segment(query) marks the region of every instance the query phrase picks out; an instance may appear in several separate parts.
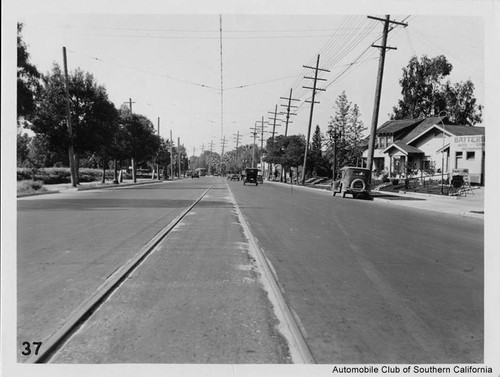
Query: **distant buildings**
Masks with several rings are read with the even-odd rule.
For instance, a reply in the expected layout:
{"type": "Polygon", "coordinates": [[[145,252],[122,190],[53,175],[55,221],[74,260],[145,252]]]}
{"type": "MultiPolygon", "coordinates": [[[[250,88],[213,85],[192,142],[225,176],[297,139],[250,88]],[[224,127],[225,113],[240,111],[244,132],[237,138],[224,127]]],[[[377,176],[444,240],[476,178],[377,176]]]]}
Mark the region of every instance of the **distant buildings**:
{"type": "MultiPolygon", "coordinates": [[[[431,117],[425,118],[387,121],[377,129],[373,163],[373,170],[376,176],[386,174],[390,177],[403,177],[407,175],[417,176],[441,174],[446,174],[445,179],[450,175],[458,174],[467,175],[470,182],[483,185],[485,173],[485,127],[474,127],[446,124],[446,117],[431,117]]],[[[366,160],[369,151],[365,151],[362,157],[366,160]]]]}

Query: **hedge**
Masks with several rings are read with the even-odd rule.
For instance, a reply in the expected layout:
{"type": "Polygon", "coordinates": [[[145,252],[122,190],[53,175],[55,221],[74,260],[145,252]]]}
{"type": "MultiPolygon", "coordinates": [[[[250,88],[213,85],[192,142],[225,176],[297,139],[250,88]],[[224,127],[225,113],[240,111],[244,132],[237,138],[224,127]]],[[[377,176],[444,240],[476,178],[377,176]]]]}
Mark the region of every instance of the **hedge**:
{"type": "MultiPolygon", "coordinates": [[[[34,179],[34,180],[43,182],[43,184],[50,184],[71,183],[71,176],[69,168],[44,168],[35,170],[28,168],[17,168],[17,181],[30,180],[34,179]]],[[[83,168],[79,170],[79,182],[90,182],[102,180],[102,169],[93,169],[83,168]]],[[[113,179],[113,170],[106,170],[106,179],[109,180],[113,179]]]]}

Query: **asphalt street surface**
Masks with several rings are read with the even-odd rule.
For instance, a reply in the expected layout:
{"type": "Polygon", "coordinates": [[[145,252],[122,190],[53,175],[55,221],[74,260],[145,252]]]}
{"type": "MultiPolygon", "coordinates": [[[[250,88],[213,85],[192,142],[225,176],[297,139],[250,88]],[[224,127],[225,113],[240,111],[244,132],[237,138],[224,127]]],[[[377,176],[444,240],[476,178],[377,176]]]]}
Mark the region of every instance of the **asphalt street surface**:
{"type": "Polygon", "coordinates": [[[64,193],[18,199],[18,342],[44,340],[64,323],[78,304],[93,292],[140,248],[214,183],[214,188],[66,343],[50,362],[64,363],[136,362],[147,363],[291,363],[285,338],[277,330],[277,319],[261,280],[261,275],[248,250],[248,243],[232,202],[231,192],[259,245],[273,266],[278,282],[316,361],[320,363],[464,363],[481,362],[483,358],[484,268],[483,222],[370,201],[333,197],[324,192],[302,191],[292,187],[266,184],[255,186],[209,177],[127,188],[64,193]]]}
{"type": "Polygon", "coordinates": [[[231,188],[260,245],[275,268],[286,297],[299,318],[316,361],[320,363],[434,363],[479,362],[483,360],[483,223],[480,221],[415,209],[389,206],[385,203],[347,198],[333,197],[328,192],[299,190],[292,186],[266,184],[255,187],[243,187],[235,183],[231,188]]]}

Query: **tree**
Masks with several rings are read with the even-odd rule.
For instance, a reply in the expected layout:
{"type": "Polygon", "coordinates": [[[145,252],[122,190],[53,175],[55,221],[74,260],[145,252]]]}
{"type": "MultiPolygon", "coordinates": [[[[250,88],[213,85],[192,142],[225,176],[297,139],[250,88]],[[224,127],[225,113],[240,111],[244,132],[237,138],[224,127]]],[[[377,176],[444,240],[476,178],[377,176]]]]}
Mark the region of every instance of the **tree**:
{"type": "Polygon", "coordinates": [[[360,113],[358,105],[350,103],[344,91],[337,99],[335,103],[335,115],[329,120],[330,130],[330,144],[325,157],[334,165],[334,171],[338,172],[341,167],[346,166],[357,166],[361,160],[361,157],[364,150],[363,139],[363,133],[366,129],[360,119],[360,113]]]}
{"type": "Polygon", "coordinates": [[[345,158],[348,165],[354,166],[358,166],[358,164],[361,160],[362,155],[366,147],[363,141],[363,132],[367,129],[364,125],[360,118],[361,116],[359,108],[357,104],[354,104],[351,110],[350,116],[345,135],[346,144],[345,149],[346,156],[345,158]]]}
{"type": "Polygon", "coordinates": [[[329,170],[328,162],[325,158],[323,151],[323,137],[319,125],[317,125],[314,133],[312,137],[311,148],[310,153],[310,157],[307,164],[307,171],[313,175],[326,176],[329,174],[329,170]]]}
{"type": "Polygon", "coordinates": [[[23,24],[18,22],[17,27],[17,113],[18,121],[21,119],[29,119],[35,110],[35,97],[40,85],[39,81],[41,76],[37,69],[30,61],[30,56],[27,50],[27,46],[22,39],[22,34],[23,24]]]}
{"type": "MultiPolygon", "coordinates": [[[[73,128],[73,140],[75,155],[75,165],[78,173],[79,156],[97,153],[104,153],[104,149],[112,143],[112,139],[117,127],[117,112],[114,106],[109,100],[105,88],[95,82],[93,76],[78,69],[69,76],[69,88],[71,117],[73,128]]],[[[42,85],[37,97],[36,106],[30,127],[35,133],[43,136],[49,150],[59,155],[68,151],[69,141],[67,129],[67,121],[64,76],[59,66],[54,64],[52,72],[42,76],[42,85]]]]}
{"type": "MultiPolygon", "coordinates": [[[[265,160],[267,162],[281,165],[283,173],[287,172],[293,167],[298,167],[303,162],[306,143],[304,135],[293,135],[285,137],[284,135],[280,135],[274,138],[274,144],[272,138],[268,138],[266,146],[267,154],[265,160]]],[[[282,174],[286,178],[286,174],[282,174]]]]}
{"type": "Polygon", "coordinates": [[[18,121],[17,128],[17,167],[25,166],[28,161],[29,149],[29,145],[31,141],[32,137],[29,137],[27,133],[23,133],[23,130],[21,126],[18,121]]]}
{"type": "Polygon", "coordinates": [[[159,136],[155,134],[154,126],[149,119],[142,115],[121,111],[120,114],[120,123],[123,127],[124,137],[123,145],[125,154],[131,158],[132,166],[132,177],[134,182],[136,182],[136,169],[137,163],[141,163],[153,158],[157,153],[161,145],[161,140],[159,136]]]}
{"type": "Polygon", "coordinates": [[[403,97],[393,109],[392,119],[412,119],[437,115],[441,112],[446,112],[450,120],[455,121],[460,124],[471,125],[481,122],[482,114],[482,106],[477,104],[473,94],[474,86],[470,81],[455,84],[443,81],[451,72],[453,68],[452,64],[448,62],[445,56],[441,55],[431,59],[425,55],[418,59],[415,55],[411,58],[407,67],[403,68],[403,76],[399,82],[402,89],[401,93],[403,97]]]}
{"type": "MultiPolygon", "coordinates": [[[[159,166],[163,167],[163,171],[164,179],[169,176],[168,175],[168,167],[171,162],[170,151],[170,145],[169,141],[162,138],[160,138],[160,144],[156,158],[156,160],[159,166]]],[[[158,174],[159,176],[159,171],[158,174]]]]}
{"type": "Polygon", "coordinates": [[[449,112],[448,118],[452,122],[458,124],[471,126],[478,123],[481,123],[482,119],[482,112],[483,106],[476,103],[477,101],[474,95],[474,85],[469,79],[465,82],[463,82],[452,84],[448,82],[446,86],[445,99],[446,97],[446,111],[449,112]]]}

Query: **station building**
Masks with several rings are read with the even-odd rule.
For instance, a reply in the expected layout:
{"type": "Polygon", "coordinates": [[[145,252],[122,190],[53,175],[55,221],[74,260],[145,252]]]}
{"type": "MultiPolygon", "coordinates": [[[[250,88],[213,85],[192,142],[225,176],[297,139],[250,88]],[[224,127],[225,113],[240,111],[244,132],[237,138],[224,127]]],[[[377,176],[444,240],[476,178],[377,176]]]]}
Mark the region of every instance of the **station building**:
{"type": "MultiPolygon", "coordinates": [[[[445,175],[445,179],[453,175],[458,174],[466,176],[470,183],[483,185],[485,176],[485,128],[481,127],[447,124],[447,117],[436,117],[387,121],[377,129],[373,163],[373,169],[375,176],[386,175],[390,177],[404,177],[408,174],[414,176],[420,176],[445,175]]],[[[363,156],[366,160],[369,151],[365,151],[363,156]]]]}

